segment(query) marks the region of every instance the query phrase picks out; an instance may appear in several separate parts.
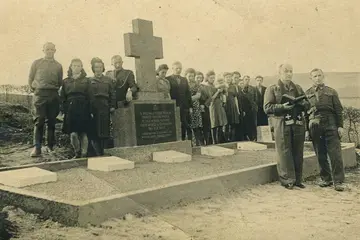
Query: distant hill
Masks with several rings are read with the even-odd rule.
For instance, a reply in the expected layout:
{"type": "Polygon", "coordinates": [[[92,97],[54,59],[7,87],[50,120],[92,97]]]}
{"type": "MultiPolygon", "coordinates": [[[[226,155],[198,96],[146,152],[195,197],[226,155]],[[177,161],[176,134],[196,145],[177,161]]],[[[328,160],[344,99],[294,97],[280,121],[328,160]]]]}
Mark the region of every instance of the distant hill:
{"type": "MultiPolygon", "coordinates": [[[[360,72],[329,72],[325,74],[326,78],[325,83],[331,87],[337,90],[341,98],[349,98],[360,97],[360,72]]],[[[298,83],[304,90],[308,89],[312,85],[312,81],[309,78],[309,73],[295,73],[293,77],[294,82],[298,83]]],[[[264,79],[264,85],[268,86],[274,84],[278,81],[278,76],[265,76],[264,79]]]]}

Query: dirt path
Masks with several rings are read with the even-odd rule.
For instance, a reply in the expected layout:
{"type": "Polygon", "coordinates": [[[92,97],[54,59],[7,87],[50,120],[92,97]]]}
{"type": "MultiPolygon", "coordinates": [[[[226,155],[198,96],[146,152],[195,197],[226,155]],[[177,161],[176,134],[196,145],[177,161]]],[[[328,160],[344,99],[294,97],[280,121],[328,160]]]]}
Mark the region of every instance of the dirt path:
{"type": "Polygon", "coordinates": [[[114,239],[149,240],[161,239],[174,240],[207,239],[211,240],[264,239],[279,240],[286,239],[303,240],[313,239],[322,240],[359,239],[360,233],[360,169],[347,174],[347,191],[340,193],[336,192],[330,188],[322,189],[316,186],[314,182],[308,182],[306,190],[286,190],[276,184],[271,184],[245,189],[235,193],[230,193],[226,196],[219,196],[185,206],[180,206],[176,208],[163,210],[151,216],[140,218],[130,216],[125,220],[111,220],[105,223],[100,228],[90,227],[85,229],[63,227],[50,221],[41,221],[33,215],[14,210],[10,210],[10,219],[17,222],[20,228],[20,239],[56,240],[63,239],[86,240],[99,239],[110,240],[114,239]]]}

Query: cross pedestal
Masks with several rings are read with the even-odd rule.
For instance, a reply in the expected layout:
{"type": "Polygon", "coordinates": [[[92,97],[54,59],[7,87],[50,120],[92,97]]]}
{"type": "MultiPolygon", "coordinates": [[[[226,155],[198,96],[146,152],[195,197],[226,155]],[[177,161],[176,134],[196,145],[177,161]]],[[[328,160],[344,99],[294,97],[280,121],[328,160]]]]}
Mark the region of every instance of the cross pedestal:
{"type": "Polygon", "coordinates": [[[135,58],[136,77],[137,83],[140,89],[139,95],[139,99],[132,101],[127,108],[120,108],[116,110],[113,116],[114,142],[114,147],[128,147],[178,141],[181,139],[180,112],[176,105],[174,100],[164,99],[164,94],[157,91],[156,67],[155,60],[163,58],[162,38],[153,36],[153,26],[151,21],[139,19],[132,20],[133,32],[124,34],[125,55],[131,57],[135,58]]]}

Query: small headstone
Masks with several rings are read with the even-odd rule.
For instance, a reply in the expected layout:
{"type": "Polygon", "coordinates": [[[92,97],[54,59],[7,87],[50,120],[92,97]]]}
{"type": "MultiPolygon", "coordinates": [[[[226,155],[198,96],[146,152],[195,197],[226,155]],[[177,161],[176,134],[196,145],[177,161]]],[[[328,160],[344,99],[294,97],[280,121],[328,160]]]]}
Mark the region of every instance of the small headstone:
{"type": "Polygon", "coordinates": [[[134,162],[117,157],[111,156],[109,157],[103,157],[89,158],[88,161],[88,169],[93,170],[109,172],[112,171],[116,171],[128,169],[133,169],[135,166],[134,162]]]}
{"type": "Polygon", "coordinates": [[[208,146],[204,147],[201,147],[201,154],[204,155],[217,157],[220,156],[226,156],[233,155],[235,154],[235,150],[222,147],[216,146],[208,146]]]}
{"type": "Polygon", "coordinates": [[[253,142],[238,142],[237,145],[237,149],[242,150],[251,151],[266,150],[267,148],[267,146],[266,145],[253,142]]]}
{"type": "Polygon", "coordinates": [[[171,150],[169,151],[167,151],[153,152],[153,161],[157,162],[168,163],[177,163],[190,161],[192,160],[192,156],[188,154],[183,153],[171,150]]]}
{"type": "Polygon", "coordinates": [[[257,141],[262,142],[272,142],[273,140],[270,126],[258,126],[257,129],[257,141]]]}
{"type": "Polygon", "coordinates": [[[31,168],[27,168],[15,170],[3,171],[5,172],[0,172],[0,184],[19,188],[32,185],[51,182],[56,182],[57,180],[57,174],[53,172],[41,169],[42,168],[33,167],[31,168]]]}

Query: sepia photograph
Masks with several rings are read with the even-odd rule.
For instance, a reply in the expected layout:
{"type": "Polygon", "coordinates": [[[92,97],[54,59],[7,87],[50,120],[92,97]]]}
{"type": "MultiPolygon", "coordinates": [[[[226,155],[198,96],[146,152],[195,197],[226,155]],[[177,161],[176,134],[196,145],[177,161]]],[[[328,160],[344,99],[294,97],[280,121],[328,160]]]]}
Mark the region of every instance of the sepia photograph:
{"type": "Polygon", "coordinates": [[[183,2],[171,0],[0,0],[0,64],[2,71],[0,82],[0,240],[20,239],[25,240],[119,240],[309,240],[360,240],[360,47],[360,2],[353,0],[196,0],[183,2]]]}

